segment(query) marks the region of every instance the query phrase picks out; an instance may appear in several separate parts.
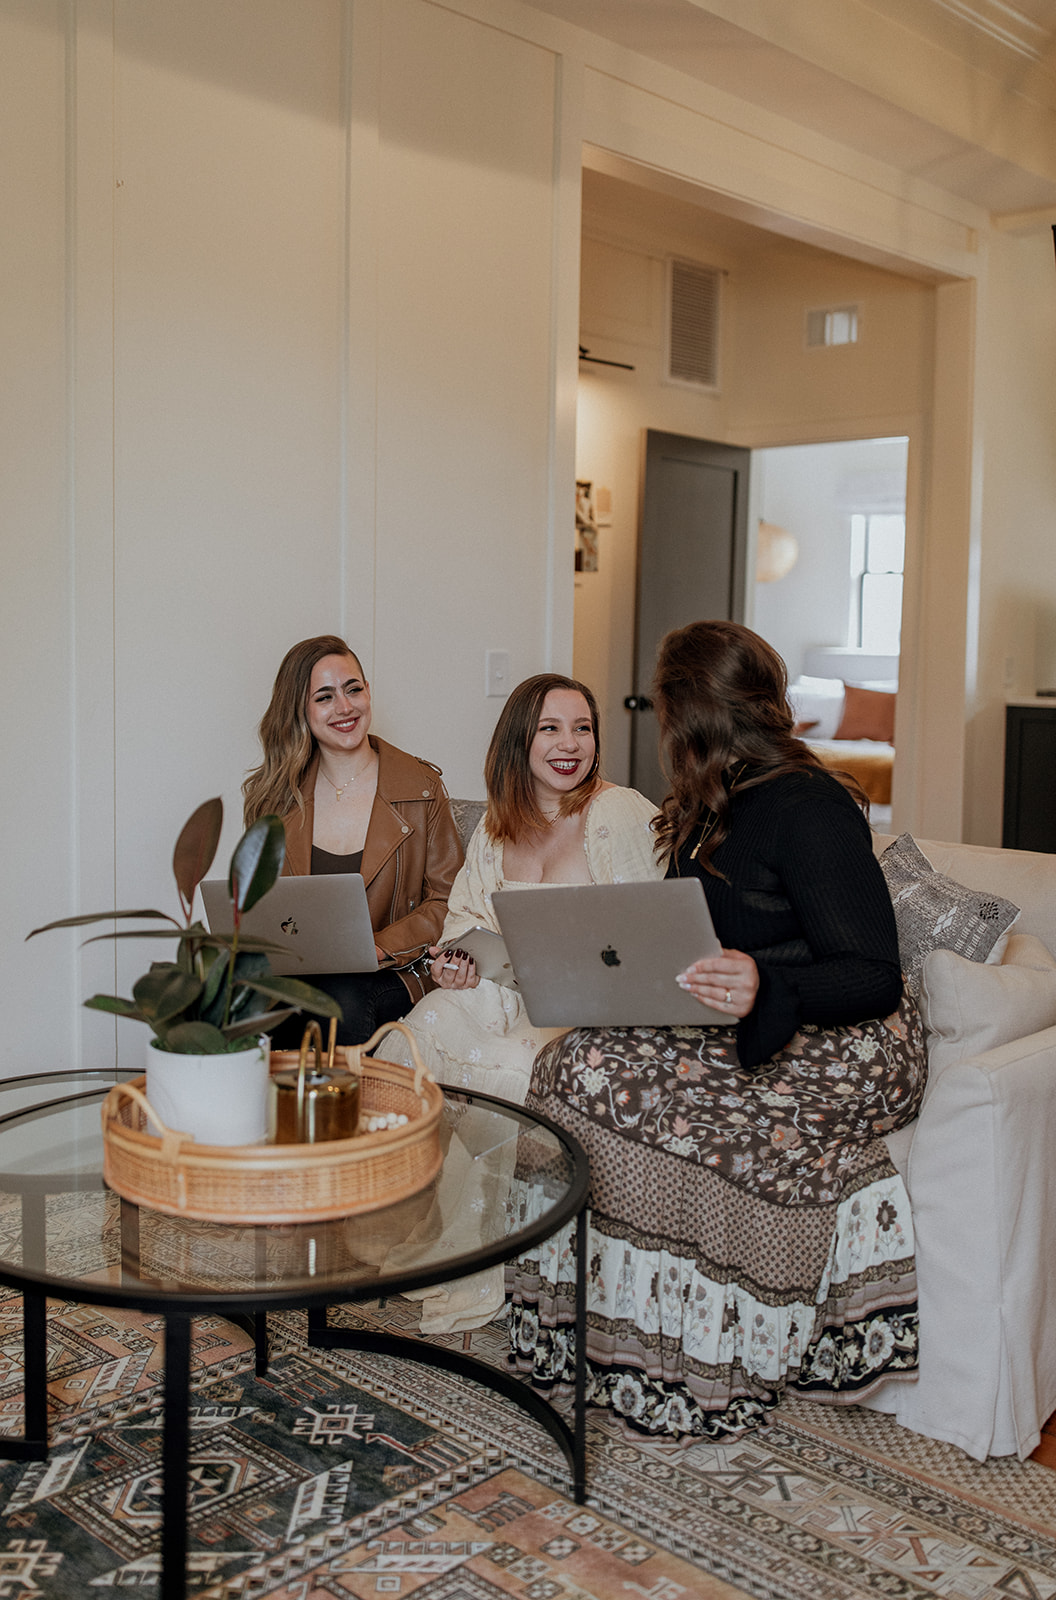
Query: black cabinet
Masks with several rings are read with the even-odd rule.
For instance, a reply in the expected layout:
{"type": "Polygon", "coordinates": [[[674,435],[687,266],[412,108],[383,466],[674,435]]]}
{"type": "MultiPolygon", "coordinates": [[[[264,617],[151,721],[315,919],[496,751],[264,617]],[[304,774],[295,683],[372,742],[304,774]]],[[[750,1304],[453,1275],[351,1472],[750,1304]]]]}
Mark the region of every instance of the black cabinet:
{"type": "Polygon", "coordinates": [[[1006,729],[1003,828],[1002,843],[1004,847],[1056,853],[1056,700],[1006,705],[1006,729]]]}

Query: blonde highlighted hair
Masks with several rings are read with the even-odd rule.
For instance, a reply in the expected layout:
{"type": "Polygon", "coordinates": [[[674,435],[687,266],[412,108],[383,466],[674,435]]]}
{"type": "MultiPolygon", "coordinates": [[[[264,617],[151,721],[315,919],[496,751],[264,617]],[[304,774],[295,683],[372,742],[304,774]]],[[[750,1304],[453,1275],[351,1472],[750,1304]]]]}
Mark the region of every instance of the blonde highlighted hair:
{"type": "Polygon", "coordinates": [[[262,816],[273,813],[285,817],[296,805],[303,813],[304,799],[300,786],[316,751],[316,743],[308,724],[307,707],[312,673],[318,662],[329,656],[351,657],[362,679],[363,671],[357,656],[339,636],[323,635],[300,641],[286,653],[277,672],[271,699],[258,728],[264,761],[248,774],[243,784],[244,825],[248,826],[262,816]]]}

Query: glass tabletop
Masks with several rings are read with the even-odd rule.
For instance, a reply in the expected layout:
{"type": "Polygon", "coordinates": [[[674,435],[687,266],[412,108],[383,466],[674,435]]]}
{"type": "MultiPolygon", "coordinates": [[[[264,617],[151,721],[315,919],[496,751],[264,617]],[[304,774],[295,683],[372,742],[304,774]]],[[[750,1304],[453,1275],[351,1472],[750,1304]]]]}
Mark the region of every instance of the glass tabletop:
{"type": "Polygon", "coordinates": [[[563,1130],[523,1109],[487,1096],[446,1090],[441,1132],[443,1163],[439,1175],[417,1194],[381,1209],[323,1223],[248,1226],[175,1218],[122,1200],[103,1184],[100,1106],[112,1084],[133,1075],[85,1068],[0,1082],[0,1280],[18,1287],[34,1286],[89,1302],[156,1308],[169,1303],[255,1310],[361,1299],[447,1281],[509,1258],[556,1231],[585,1205],[588,1182],[587,1156],[563,1130]]]}

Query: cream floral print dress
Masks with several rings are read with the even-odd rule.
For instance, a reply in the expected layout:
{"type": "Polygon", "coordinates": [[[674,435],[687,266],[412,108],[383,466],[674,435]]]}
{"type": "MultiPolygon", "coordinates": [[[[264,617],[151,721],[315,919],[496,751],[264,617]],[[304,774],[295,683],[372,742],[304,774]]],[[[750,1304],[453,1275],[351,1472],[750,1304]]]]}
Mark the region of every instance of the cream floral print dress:
{"type": "MultiPolygon", "coordinates": [[[[567,1030],[532,1027],[519,992],[483,978],[474,990],[432,990],[402,1020],[412,1031],[425,1065],[442,1084],[484,1092],[522,1104],[527,1093],[533,1062],[541,1047],[567,1030]]],[[[619,883],[663,878],[666,869],[654,854],[655,835],[650,825],[657,808],[637,791],[616,786],[602,790],[588,806],[584,843],[592,883],[619,883]]],[[[464,865],[454,881],[440,943],[456,940],[477,926],[499,932],[491,897],[496,889],[534,889],[540,885],[519,883],[503,876],[503,847],[489,838],[481,821],[470,840],[464,865]]],[[[407,1044],[395,1033],[382,1042],[378,1054],[409,1065],[407,1044]]]]}

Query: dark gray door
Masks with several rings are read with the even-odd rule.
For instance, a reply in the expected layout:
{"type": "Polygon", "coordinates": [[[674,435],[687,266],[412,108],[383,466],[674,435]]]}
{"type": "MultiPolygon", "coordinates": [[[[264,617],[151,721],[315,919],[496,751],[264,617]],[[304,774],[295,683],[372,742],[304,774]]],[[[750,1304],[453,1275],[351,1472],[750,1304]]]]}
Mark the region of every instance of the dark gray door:
{"type": "Polygon", "coordinates": [[[702,619],[744,620],[749,450],[651,430],[647,432],[636,607],[635,678],[632,694],[631,785],[659,804],[668,788],[659,763],[657,720],[648,703],[659,642],[668,631],[702,619]]]}

